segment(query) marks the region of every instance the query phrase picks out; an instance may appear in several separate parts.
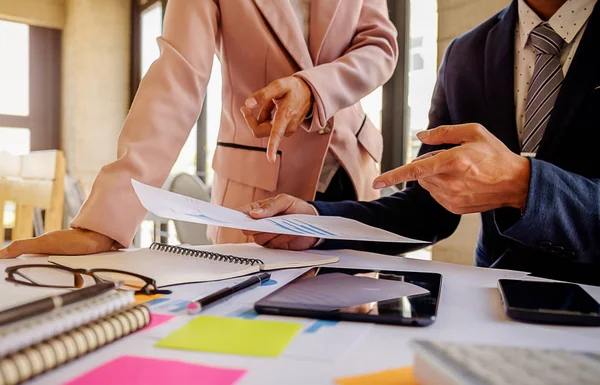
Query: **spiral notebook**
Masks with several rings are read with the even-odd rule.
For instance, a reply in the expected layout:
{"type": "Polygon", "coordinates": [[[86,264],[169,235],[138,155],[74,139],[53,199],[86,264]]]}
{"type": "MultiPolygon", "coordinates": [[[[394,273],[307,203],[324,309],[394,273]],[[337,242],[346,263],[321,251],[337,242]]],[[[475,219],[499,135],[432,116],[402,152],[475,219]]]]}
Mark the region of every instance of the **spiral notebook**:
{"type": "Polygon", "coordinates": [[[188,246],[184,247],[155,243],[148,249],[142,249],[134,251],[125,251],[82,256],[50,256],[49,261],[56,264],[73,268],[97,268],[116,269],[139,274],[152,278],[156,281],[158,287],[180,284],[211,281],[233,278],[258,272],[262,270],[308,267],[337,262],[338,258],[302,252],[269,249],[249,244],[236,244],[201,246],[188,246]]]}
{"type": "Polygon", "coordinates": [[[0,332],[0,384],[19,384],[47,371],[51,370],[143,328],[150,323],[150,312],[144,305],[128,308],[133,301],[133,294],[129,292],[113,292],[88,300],[76,303],[56,310],[49,314],[45,314],[1,327],[0,332]]]}

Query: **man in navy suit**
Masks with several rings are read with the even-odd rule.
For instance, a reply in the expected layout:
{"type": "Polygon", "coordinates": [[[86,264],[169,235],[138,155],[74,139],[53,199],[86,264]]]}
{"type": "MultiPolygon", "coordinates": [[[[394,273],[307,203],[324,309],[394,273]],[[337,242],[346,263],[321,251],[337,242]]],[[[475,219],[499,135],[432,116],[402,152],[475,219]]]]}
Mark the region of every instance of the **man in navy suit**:
{"type": "MultiPolygon", "coordinates": [[[[374,182],[375,189],[408,181],[404,191],[370,202],[308,203],[286,195],[251,204],[243,210],[256,218],[295,213],[347,217],[412,238],[436,242],[451,235],[457,227],[461,214],[479,212],[482,217],[482,229],[476,251],[476,265],[523,270],[545,277],[600,284],[600,7],[595,0],[556,1],[538,0],[514,0],[509,6],[476,28],[453,41],[446,51],[432,99],[429,129],[417,135],[423,143],[419,158],[407,165],[381,175],[374,182]]],[[[270,247],[300,250],[313,247],[328,248],[350,248],[394,254],[409,251],[416,246],[360,242],[347,242],[250,232],[257,243],[270,247]]]]}

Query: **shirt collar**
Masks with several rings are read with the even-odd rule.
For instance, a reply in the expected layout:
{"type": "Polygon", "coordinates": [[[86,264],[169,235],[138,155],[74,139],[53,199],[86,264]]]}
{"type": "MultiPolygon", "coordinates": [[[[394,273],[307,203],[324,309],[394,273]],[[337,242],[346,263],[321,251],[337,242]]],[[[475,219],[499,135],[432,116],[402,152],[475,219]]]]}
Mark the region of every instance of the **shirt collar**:
{"type": "MultiPolygon", "coordinates": [[[[567,44],[571,43],[575,37],[586,23],[593,10],[597,0],[567,0],[555,14],[548,20],[548,24],[560,35],[567,44]]],[[[520,35],[519,37],[521,48],[525,47],[528,41],[529,36],[533,29],[544,22],[531,8],[524,0],[518,0],[518,7],[519,21],[517,31],[520,35]]]]}

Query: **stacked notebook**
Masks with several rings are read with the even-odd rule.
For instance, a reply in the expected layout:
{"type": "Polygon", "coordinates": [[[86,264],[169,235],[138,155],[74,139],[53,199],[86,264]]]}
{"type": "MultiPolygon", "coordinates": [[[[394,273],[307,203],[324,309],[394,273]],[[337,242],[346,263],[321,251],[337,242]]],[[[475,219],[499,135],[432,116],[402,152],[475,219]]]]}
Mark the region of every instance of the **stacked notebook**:
{"type": "Polygon", "coordinates": [[[132,333],[148,325],[150,321],[149,309],[143,305],[130,307],[134,300],[134,293],[125,291],[117,292],[113,291],[93,298],[60,308],[50,312],[0,327],[0,385],[11,385],[18,384],[57,367],[132,333]]]}
{"type": "Polygon", "coordinates": [[[212,245],[199,247],[184,247],[155,243],[148,249],[142,249],[135,251],[125,251],[82,256],[50,256],[49,261],[56,264],[72,268],[97,269],[115,269],[139,274],[154,279],[158,287],[180,284],[220,280],[233,278],[258,272],[262,270],[274,270],[278,269],[307,267],[337,262],[338,258],[302,252],[297,252],[264,248],[255,245],[245,244],[212,245]]]}

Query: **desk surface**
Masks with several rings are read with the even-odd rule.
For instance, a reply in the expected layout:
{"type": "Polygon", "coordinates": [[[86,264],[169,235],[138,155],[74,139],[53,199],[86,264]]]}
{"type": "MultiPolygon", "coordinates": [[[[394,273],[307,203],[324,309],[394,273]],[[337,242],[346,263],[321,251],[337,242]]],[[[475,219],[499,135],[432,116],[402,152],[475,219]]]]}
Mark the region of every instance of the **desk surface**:
{"type": "MultiPolygon", "coordinates": [[[[121,355],[132,355],[180,360],[186,362],[234,368],[247,369],[247,374],[239,381],[238,385],[265,384],[335,384],[332,379],[410,365],[413,357],[408,345],[412,338],[469,342],[545,348],[560,348],[575,350],[600,352],[600,332],[597,328],[549,326],[518,323],[510,320],[504,314],[496,285],[499,278],[521,278],[524,273],[471,267],[349,251],[327,251],[340,257],[339,267],[360,267],[418,271],[434,271],[443,273],[443,285],[437,320],[433,325],[423,328],[344,323],[323,332],[322,337],[305,340],[315,352],[321,352],[320,358],[291,356],[284,354],[278,358],[261,358],[159,349],[152,346],[157,341],[190,320],[186,315],[178,316],[162,326],[127,337],[34,380],[30,384],[61,384],[121,355]],[[334,352],[337,343],[341,354],[337,357],[325,357],[327,350],[334,352]]],[[[257,290],[253,289],[211,309],[207,314],[226,315],[248,308],[257,300],[257,290]]],[[[193,299],[207,290],[205,284],[175,286],[173,297],[193,299]]],[[[2,279],[0,283],[0,308],[5,308],[10,296],[18,294],[20,289],[2,279]]],[[[273,273],[280,284],[262,289],[258,294],[262,296],[299,274],[300,270],[285,270],[273,273]]],[[[28,262],[41,263],[43,259],[39,257],[26,260],[1,260],[0,265],[2,271],[6,266],[28,262]]],[[[600,301],[600,287],[583,286],[595,299],[600,301]]],[[[43,289],[27,289],[41,291],[40,296],[49,295],[43,289]]],[[[26,296],[33,296],[29,290],[26,296]]]]}

